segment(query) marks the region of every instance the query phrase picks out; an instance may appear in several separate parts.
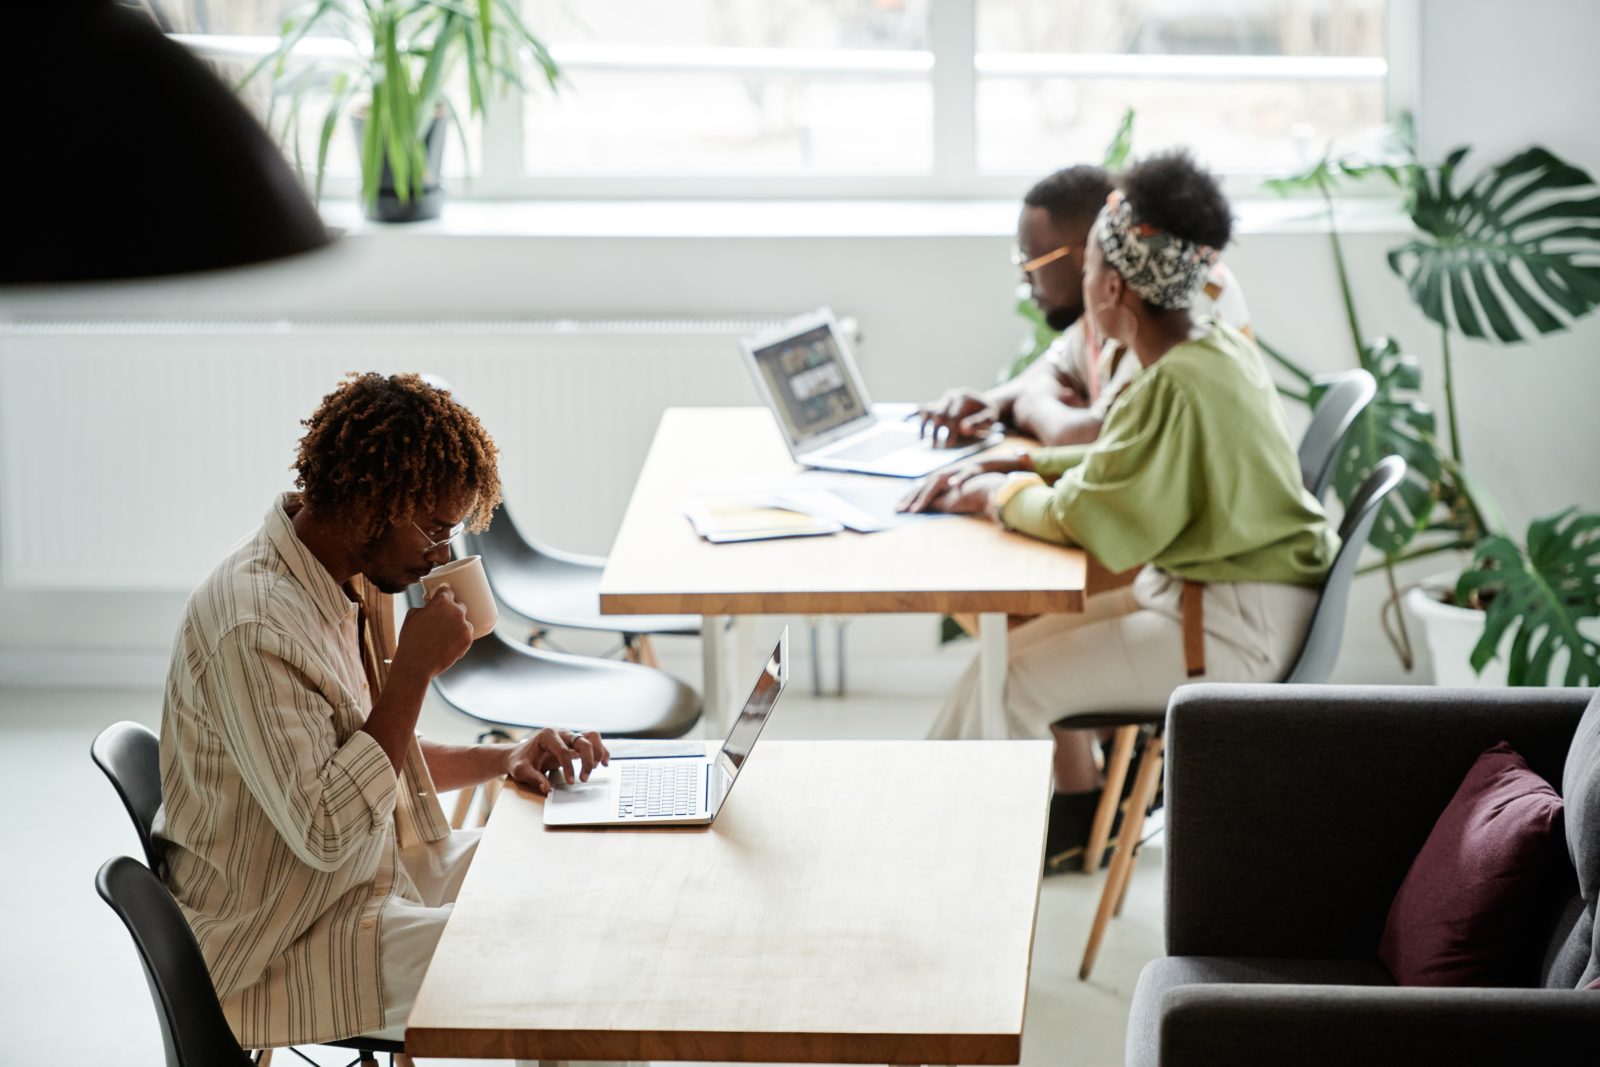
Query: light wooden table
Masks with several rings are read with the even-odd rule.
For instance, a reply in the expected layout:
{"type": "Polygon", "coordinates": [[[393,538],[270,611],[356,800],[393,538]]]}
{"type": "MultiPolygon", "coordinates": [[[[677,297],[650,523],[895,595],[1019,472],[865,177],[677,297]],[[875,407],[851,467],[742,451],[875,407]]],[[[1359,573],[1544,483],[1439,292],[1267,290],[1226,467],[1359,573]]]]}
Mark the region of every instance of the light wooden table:
{"type": "Polygon", "coordinates": [[[1019,1060],[1051,776],[1049,742],[771,741],[759,745],[713,827],[684,830],[544,830],[539,798],[509,788],[497,804],[419,993],[404,1039],[412,1057],[641,1061],[675,1060],[911,1064],[1015,1064],[1019,1060]]]}
{"type": "MultiPolygon", "coordinates": [[[[712,733],[727,722],[750,682],[728,672],[739,668],[737,630],[727,626],[727,616],[766,614],[978,613],[986,737],[1005,737],[1002,702],[1005,676],[1007,616],[1082,611],[1086,594],[1123,583],[1084,553],[1008,532],[985,518],[928,517],[883,532],[715,545],[698,538],[682,512],[685,498],[729,488],[777,488],[802,472],[789,455],[767,408],[669,409],[662,418],[600,583],[600,611],[612,614],[701,614],[705,666],[704,705],[712,733]]],[[[914,481],[843,475],[876,483],[892,482],[909,492],[914,481]]]]}

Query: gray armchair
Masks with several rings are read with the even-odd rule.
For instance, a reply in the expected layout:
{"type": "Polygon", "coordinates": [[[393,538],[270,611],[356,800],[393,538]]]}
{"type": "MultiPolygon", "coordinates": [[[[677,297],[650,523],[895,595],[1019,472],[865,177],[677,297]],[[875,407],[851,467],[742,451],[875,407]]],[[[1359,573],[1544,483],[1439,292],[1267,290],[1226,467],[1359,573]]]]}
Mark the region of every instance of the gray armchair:
{"type": "MultiPolygon", "coordinates": [[[[1588,872],[1586,904],[1575,872],[1567,903],[1546,938],[1538,989],[1397,989],[1375,955],[1389,906],[1414,857],[1477,755],[1498,741],[1508,741],[1538,773],[1560,789],[1569,747],[1592,690],[1465,690],[1413,687],[1195,685],[1174,694],[1168,717],[1166,956],[1146,966],[1134,994],[1127,1040],[1127,1064],[1139,1065],[1361,1064],[1567,1062],[1600,1049],[1600,992],[1576,988],[1594,972],[1594,876],[1600,873],[1600,827],[1579,824],[1569,796],[1569,843],[1580,843],[1576,862],[1588,872]]],[[[1591,753],[1582,765],[1590,778],[1600,775],[1600,758],[1591,753]]]]}

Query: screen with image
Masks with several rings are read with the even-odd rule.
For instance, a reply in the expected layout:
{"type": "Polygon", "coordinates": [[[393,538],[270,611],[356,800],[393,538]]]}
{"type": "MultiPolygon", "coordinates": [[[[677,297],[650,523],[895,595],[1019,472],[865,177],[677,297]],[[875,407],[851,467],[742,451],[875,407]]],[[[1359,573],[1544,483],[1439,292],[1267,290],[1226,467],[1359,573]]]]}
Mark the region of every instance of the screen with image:
{"type": "Polygon", "coordinates": [[[780,417],[791,440],[810,438],[861,417],[867,412],[861,398],[851,382],[836,340],[828,325],[819,326],[755,351],[754,355],[769,391],[776,400],[780,417]]]}

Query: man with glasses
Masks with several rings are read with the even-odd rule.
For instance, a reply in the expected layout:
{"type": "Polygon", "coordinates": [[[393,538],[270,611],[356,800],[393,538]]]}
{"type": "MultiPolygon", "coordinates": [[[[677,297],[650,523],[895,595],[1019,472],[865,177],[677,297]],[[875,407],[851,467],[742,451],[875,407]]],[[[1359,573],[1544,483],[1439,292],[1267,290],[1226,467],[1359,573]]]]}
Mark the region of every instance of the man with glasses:
{"type": "MultiPolygon", "coordinates": [[[[1025,196],[1012,257],[1028,285],[1032,299],[1051,328],[1062,333],[1046,351],[1015,378],[983,392],[958,387],[920,409],[924,429],[947,437],[952,443],[984,437],[999,422],[1048,446],[1085,444],[1096,439],[1110,405],[1138,372],[1139,364],[1124,347],[1095,337],[1083,312],[1084,252],[1090,227],[1113,188],[1110,176],[1100,167],[1080,165],[1054,172],[1034,185],[1025,196]]],[[[1194,309],[1196,317],[1215,318],[1249,334],[1248,310],[1237,281],[1220,262],[1216,264],[1194,309]]]]}
{"type": "Polygon", "coordinates": [[[188,601],[168,673],[160,742],[162,804],[153,828],[165,851],[164,878],[191,924],[228,1020],[245,1048],[266,1048],[370,1035],[398,1037],[476,845],[477,831],[451,831],[436,794],[505,776],[545,794],[555,771],[583,778],[609,757],[600,736],[545,729],[516,745],[444,745],[414,733],[429,681],[465,654],[473,637],[464,606],[446,588],[407,615],[396,640],[392,596],[450,558],[450,540],[465,529],[484,529],[500,498],[496,445],[475,417],[448,395],[414,375],[363,374],[344,380],[306,421],[295,465],[300,491],[275,499],[262,526],[219,564],[188,601]]]}

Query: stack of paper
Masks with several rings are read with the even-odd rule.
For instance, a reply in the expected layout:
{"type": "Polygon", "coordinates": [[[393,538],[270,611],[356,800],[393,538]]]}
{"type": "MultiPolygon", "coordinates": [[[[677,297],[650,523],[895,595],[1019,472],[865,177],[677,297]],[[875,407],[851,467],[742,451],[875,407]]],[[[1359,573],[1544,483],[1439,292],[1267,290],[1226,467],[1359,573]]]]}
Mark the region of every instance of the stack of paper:
{"type": "Polygon", "coordinates": [[[699,535],[711,542],[718,543],[833,534],[845,528],[841,523],[786,506],[780,499],[770,496],[734,496],[693,497],[685,501],[684,511],[699,535]]]}

